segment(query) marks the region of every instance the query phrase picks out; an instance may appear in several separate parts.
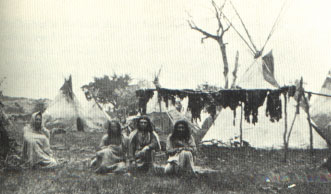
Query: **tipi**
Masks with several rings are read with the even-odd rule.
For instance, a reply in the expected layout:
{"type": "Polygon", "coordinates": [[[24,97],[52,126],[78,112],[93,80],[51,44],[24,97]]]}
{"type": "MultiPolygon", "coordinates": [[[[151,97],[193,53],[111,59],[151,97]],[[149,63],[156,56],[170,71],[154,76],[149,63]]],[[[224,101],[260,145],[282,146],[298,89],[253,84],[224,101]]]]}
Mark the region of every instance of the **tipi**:
{"type": "MultiPolygon", "coordinates": [[[[188,101],[186,98],[180,101],[181,106],[179,111],[177,106],[172,104],[169,99],[167,108],[165,101],[158,99],[158,92],[154,90],[153,96],[148,102],[146,106],[146,113],[151,119],[153,123],[155,128],[160,131],[167,133],[171,132],[176,121],[180,120],[184,120],[188,121],[190,128],[193,132],[197,132],[199,129],[199,127],[191,122],[187,113],[190,113],[186,109],[188,101]]],[[[149,82],[147,81],[139,83],[139,89],[154,89],[161,88],[159,81],[160,71],[155,77],[154,82],[149,82]]],[[[176,99],[176,102],[179,102],[179,99],[176,99]]]]}
{"type": "MultiPolygon", "coordinates": [[[[330,145],[331,143],[331,97],[323,96],[314,96],[314,99],[311,105],[310,113],[311,115],[312,123],[314,127],[326,140],[330,145]]],[[[320,91],[321,94],[331,95],[331,70],[330,70],[324,82],[320,91]]]]}
{"type": "MultiPolygon", "coordinates": [[[[258,122],[254,125],[242,120],[242,134],[243,140],[249,143],[253,147],[261,149],[281,149],[283,146],[283,135],[285,123],[284,118],[284,111],[283,112],[282,118],[277,122],[271,122],[269,118],[265,115],[266,105],[266,99],[263,106],[259,108],[258,122]]],[[[233,142],[240,136],[240,115],[235,118],[235,122],[233,122],[234,118],[232,110],[228,108],[221,111],[215,121],[214,125],[212,125],[202,140],[206,144],[210,144],[214,141],[223,146],[228,147],[232,146],[233,142]]],[[[248,89],[277,89],[278,85],[273,75],[273,60],[271,52],[264,57],[256,59],[254,63],[238,83],[241,88],[248,89]]],[[[310,146],[309,124],[306,118],[305,111],[301,110],[299,115],[297,115],[290,138],[289,144],[289,148],[304,149],[310,146]]],[[[320,149],[327,148],[327,142],[315,131],[313,131],[314,148],[320,149]]],[[[296,111],[296,102],[294,99],[290,99],[287,110],[288,114],[288,125],[289,127],[296,111]]],[[[237,107],[236,113],[241,112],[240,107],[237,107]]],[[[282,103],[282,109],[284,109],[284,103],[282,103]]]]}
{"type": "Polygon", "coordinates": [[[105,112],[104,111],[104,110],[98,107],[102,105],[98,105],[97,103],[93,100],[88,101],[87,106],[85,109],[85,118],[87,122],[87,123],[91,123],[89,125],[95,126],[102,127],[104,123],[108,120],[111,120],[110,116],[105,112]]]}
{"type": "MultiPolygon", "coordinates": [[[[171,132],[174,125],[177,120],[181,120],[182,119],[188,121],[190,127],[193,132],[199,131],[199,127],[191,122],[187,113],[183,108],[180,113],[175,105],[174,107],[170,101],[168,102],[168,106],[167,108],[165,102],[161,100],[160,102],[158,99],[158,93],[159,92],[155,91],[153,97],[149,100],[147,104],[146,113],[151,119],[155,126],[155,128],[161,130],[165,132],[171,132]]],[[[182,107],[186,107],[188,106],[184,106],[182,107]]]]}
{"type": "Polygon", "coordinates": [[[90,131],[101,130],[101,127],[93,124],[90,120],[86,118],[82,107],[77,98],[73,92],[72,87],[72,77],[70,76],[65,81],[58,94],[52,102],[47,108],[43,114],[43,120],[45,127],[51,130],[56,130],[58,129],[68,131],[90,131]]]}

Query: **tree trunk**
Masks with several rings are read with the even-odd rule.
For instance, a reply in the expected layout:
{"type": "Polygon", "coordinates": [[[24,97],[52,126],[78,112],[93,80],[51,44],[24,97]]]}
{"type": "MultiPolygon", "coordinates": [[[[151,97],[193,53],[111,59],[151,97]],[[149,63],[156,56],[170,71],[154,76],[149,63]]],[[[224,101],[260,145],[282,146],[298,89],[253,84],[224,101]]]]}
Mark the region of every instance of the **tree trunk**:
{"type": "Polygon", "coordinates": [[[237,73],[238,67],[239,54],[238,50],[236,53],[235,62],[235,67],[233,73],[233,81],[231,85],[231,88],[235,88],[236,86],[237,73]]]}
{"type": "Polygon", "coordinates": [[[224,43],[223,44],[223,40],[222,37],[219,37],[218,42],[219,43],[222,55],[223,62],[224,66],[224,72],[223,72],[225,80],[225,89],[228,89],[228,74],[229,70],[227,56],[226,51],[226,47],[224,43]]]}

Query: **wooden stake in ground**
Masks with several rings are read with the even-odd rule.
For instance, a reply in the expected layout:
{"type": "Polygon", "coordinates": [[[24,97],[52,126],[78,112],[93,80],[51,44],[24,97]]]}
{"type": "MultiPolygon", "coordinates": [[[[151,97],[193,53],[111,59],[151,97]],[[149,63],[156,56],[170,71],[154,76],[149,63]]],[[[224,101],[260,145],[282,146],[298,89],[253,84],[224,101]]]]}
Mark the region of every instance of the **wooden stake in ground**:
{"type": "Polygon", "coordinates": [[[310,147],[311,161],[313,161],[314,152],[313,147],[313,137],[312,128],[310,115],[309,108],[309,103],[305,95],[303,93],[303,97],[306,107],[307,119],[309,124],[310,132],[310,147]]]}
{"type": "Polygon", "coordinates": [[[243,144],[243,139],[242,132],[243,134],[242,129],[242,121],[243,115],[242,117],[243,113],[243,106],[241,102],[241,110],[240,125],[240,145],[242,148],[243,144]]]}
{"type": "Polygon", "coordinates": [[[300,112],[300,104],[301,98],[304,93],[303,94],[303,89],[302,84],[303,86],[303,80],[301,80],[300,83],[299,87],[297,89],[298,93],[298,97],[297,101],[296,110],[289,132],[286,131],[288,131],[287,124],[288,120],[287,109],[287,96],[288,95],[284,94],[285,108],[285,128],[283,136],[284,144],[284,150],[285,148],[284,157],[284,162],[288,161],[287,160],[287,157],[289,144],[290,136],[294,126],[295,121],[297,116],[300,112]]]}
{"type": "Polygon", "coordinates": [[[305,95],[305,92],[303,86],[303,79],[301,76],[299,91],[299,98],[298,103],[300,103],[301,96],[303,99],[305,110],[305,111],[307,114],[307,120],[309,125],[310,131],[310,151],[311,161],[313,161],[314,152],[313,147],[313,137],[311,121],[310,116],[309,110],[310,106],[309,108],[309,103],[305,95]]]}
{"type": "Polygon", "coordinates": [[[285,127],[283,136],[284,146],[285,151],[284,154],[284,162],[288,161],[287,160],[288,144],[287,140],[286,142],[287,130],[287,97],[285,93],[284,96],[284,103],[285,111],[284,109],[285,119],[285,124],[284,128],[285,127]]]}

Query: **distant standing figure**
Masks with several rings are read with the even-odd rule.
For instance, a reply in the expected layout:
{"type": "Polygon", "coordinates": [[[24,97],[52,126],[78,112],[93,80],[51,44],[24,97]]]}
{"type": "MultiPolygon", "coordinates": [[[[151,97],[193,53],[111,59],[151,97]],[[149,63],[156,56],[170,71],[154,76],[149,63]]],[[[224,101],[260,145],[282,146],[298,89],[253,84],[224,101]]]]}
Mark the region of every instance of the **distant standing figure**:
{"type": "Polygon", "coordinates": [[[194,172],[194,155],[196,151],[196,145],[193,137],[191,134],[188,123],[184,120],[180,120],[175,123],[173,133],[168,136],[167,140],[167,144],[166,146],[168,158],[167,164],[165,168],[165,174],[177,173],[181,171],[184,172],[194,172]]]}
{"type": "Polygon", "coordinates": [[[146,171],[152,167],[153,167],[153,151],[154,151],[161,148],[159,138],[155,131],[153,129],[152,124],[150,120],[147,116],[141,116],[137,121],[137,129],[136,129],[130,133],[129,140],[129,155],[131,167],[136,168],[136,166],[138,170],[146,170],[146,171]]]}
{"type": "Polygon", "coordinates": [[[22,158],[26,163],[32,167],[40,166],[38,167],[52,167],[58,164],[53,156],[52,151],[50,147],[50,140],[49,142],[50,135],[49,131],[44,127],[42,125],[42,116],[41,112],[37,112],[32,114],[31,123],[23,129],[23,145],[22,158]]]}
{"type": "Polygon", "coordinates": [[[102,138],[99,146],[99,150],[101,150],[96,153],[96,157],[92,160],[91,165],[92,168],[95,168],[97,173],[101,173],[120,172],[125,171],[126,167],[127,150],[128,138],[122,134],[121,129],[120,123],[117,121],[106,121],[104,127],[107,131],[107,135],[106,133],[102,138]]]}

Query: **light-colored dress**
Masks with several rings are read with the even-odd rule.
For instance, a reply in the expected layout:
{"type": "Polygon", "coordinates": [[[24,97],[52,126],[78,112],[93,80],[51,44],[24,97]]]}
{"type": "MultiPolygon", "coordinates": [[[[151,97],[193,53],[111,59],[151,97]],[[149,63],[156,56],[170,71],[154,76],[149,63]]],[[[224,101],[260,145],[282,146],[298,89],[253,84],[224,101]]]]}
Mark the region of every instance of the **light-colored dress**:
{"type": "Polygon", "coordinates": [[[50,135],[49,131],[46,128],[42,127],[40,131],[35,130],[31,124],[30,126],[28,126],[24,127],[23,132],[23,143],[22,158],[25,163],[32,167],[39,165],[41,167],[53,167],[57,165],[57,161],[56,160],[53,156],[52,151],[50,147],[50,140],[49,142],[50,135]]]}
{"type": "Polygon", "coordinates": [[[166,148],[168,152],[172,151],[173,150],[178,150],[168,155],[169,156],[165,170],[166,173],[175,173],[181,170],[188,171],[192,171],[193,173],[194,167],[194,155],[196,151],[196,145],[193,136],[190,136],[189,140],[173,139],[170,137],[173,135],[169,135],[167,139],[167,143],[166,148]]]}
{"type": "Polygon", "coordinates": [[[127,150],[128,138],[122,134],[120,138],[112,138],[107,134],[103,136],[101,141],[99,147],[101,150],[96,153],[96,157],[94,159],[91,163],[91,167],[95,168],[97,173],[101,173],[120,172],[125,171],[126,167],[127,150]]]}

